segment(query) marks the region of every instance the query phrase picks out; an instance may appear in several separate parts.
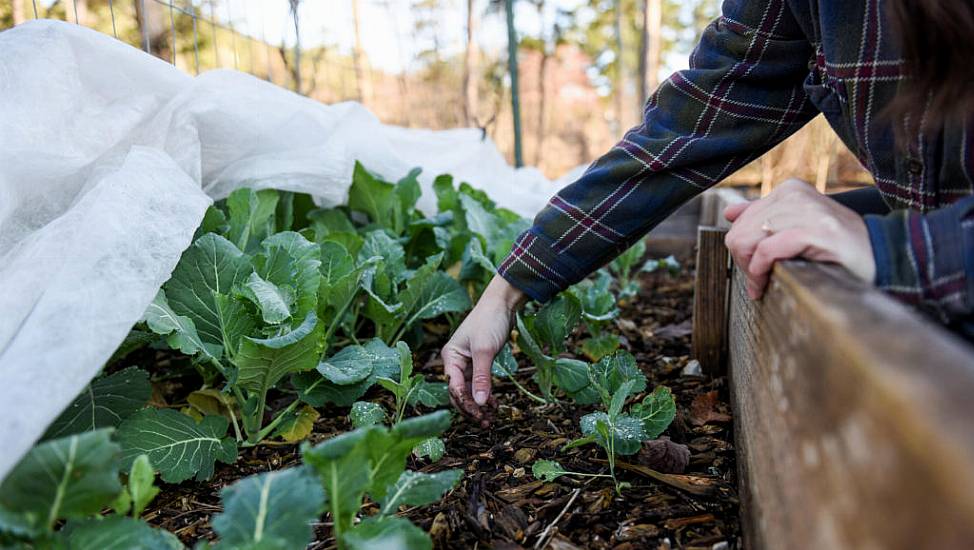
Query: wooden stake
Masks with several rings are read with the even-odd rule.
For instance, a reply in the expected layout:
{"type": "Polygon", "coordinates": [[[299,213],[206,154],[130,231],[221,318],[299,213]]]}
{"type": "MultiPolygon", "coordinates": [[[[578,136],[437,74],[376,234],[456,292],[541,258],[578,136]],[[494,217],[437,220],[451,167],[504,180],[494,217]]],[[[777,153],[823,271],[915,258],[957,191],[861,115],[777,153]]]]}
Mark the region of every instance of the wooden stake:
{"type": "Polygon", "coordinates": [[[710,375],[719,375],[725,371],[727,353],[727,332],[728,310],[727,303],[729,272],[729,255],[724,243],[725,230],[712,227],[700,226],[698,230],[695,288],[693,311],[692,356],[700,362],[703,372],[710,375]]]}

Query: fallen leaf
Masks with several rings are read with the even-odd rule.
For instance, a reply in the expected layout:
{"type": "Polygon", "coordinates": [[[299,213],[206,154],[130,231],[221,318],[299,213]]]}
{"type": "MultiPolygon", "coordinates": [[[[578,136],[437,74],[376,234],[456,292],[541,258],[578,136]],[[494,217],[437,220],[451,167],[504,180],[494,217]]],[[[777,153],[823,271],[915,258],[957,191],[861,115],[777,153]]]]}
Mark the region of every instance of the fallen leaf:
{"type": "Polygon", "coordinates": [[[718,395],[717,391],[711,391],[695,397],[691,405],[691,423],[697,426],[702,426],[711,422],[730,422],[733,418],[729,415],[715,410],[717,406],[718,395]]]}
{"type": "Polygon", "coordinates": [[[624,524],[619,526],[615,533],[615,540],[621,542],[625,542],[648,538],[653,538],[659,535],[659,530],[657,526],[650,524],[640,524],[630,525],[624,524]]]}
{"type": "Polygon", "coordinates": [[[638,457],[638,462],[643,465],[659,472],[673,474],[681,474],[685,472],[690,458],[690,452],[688,446],[671,441],[666,435],[658,439],[645,442],[640,450],[638,457]]]}
{"type": "MultiPolygon", "coordinates": [[[[615,467],[643,475],[691,494],[702,496],[708,496],[713,495],[723,490],[730,490],[728,485],[720,479],[715,477],[680,474],[666,474],[641,465],[617,461],[615,467]]],[[[593,459],[595,463],[608,464],[604,459],[593,459]]]]}
{"type": "Polygon", "coordinates": [[[667,340],[689,336],[692,332],[692,323],[689,319],[680,323],[667,325],[653,331],[652,333],[655,338],[667,340]]]}

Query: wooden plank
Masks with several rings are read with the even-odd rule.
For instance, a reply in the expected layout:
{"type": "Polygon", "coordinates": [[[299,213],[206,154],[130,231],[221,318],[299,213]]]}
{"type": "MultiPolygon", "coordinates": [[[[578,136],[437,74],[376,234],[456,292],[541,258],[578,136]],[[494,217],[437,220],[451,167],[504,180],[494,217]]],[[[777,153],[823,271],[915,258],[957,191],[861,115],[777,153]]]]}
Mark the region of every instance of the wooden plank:
{"type": "Polygon", "coordinates": [[[729,277],[729,255],[724,243],[725,230],[712,227],[700,226],[697,233],[696,274],[695,278],[691,356],[700,362],[703,372],[712,376],[722,374],[726,366],[728,305],[727,300],[729,277]]]}
{"type": "Polygon", "coordinates": [[[836,266],[787,261],[776,266],[765,298],[755,303],[747,298],[742,275],[735,270],[731,287],[729,340],[731,384],[745,541],[753,549],[869,549],[974,548],[974,350],[967,344],[836,266]]]}

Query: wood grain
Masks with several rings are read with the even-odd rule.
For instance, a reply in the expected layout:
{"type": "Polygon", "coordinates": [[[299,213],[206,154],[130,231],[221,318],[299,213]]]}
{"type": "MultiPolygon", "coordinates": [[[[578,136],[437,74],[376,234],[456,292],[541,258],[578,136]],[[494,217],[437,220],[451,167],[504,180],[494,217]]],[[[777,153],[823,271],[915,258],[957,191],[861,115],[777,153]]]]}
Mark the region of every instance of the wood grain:
{"type": "Polygon", "coordinates": [[[787,261],[776,266],[767,294],[759,303],[747,299],[742,276],[735,271],[731,287],[729,336],[731,384],[746,541],[754,549],[875,549],[974,548],[974,352],[970,346],[836,266],[787,261]]]}
{"type": "Polygon", "coordinates": [[[729,255],[724,243],[725,230],[712,227],[700,226],[697,232],[696,272],[693,309],[691,357],[695,358],[700,362],[703,372],[712,376],[721,374],[725,371],[727,354],[728,289],[729,281],[729,255]]]}

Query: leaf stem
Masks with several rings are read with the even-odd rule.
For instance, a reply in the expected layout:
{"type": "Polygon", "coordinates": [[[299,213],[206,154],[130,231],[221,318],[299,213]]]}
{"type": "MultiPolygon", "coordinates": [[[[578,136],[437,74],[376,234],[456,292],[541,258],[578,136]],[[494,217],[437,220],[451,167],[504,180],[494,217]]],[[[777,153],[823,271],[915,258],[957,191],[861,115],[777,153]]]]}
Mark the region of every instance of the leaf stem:
{"type": "Polygon", "coordinates": [[[497,363],[499,367],[507,377],[523,395],[533,400],[542,404],[548,404],[549,401],[531,392],[518,382],[512,373],[504,366],[499,363],[497,363]]]}
{"type": "Polygon", "coordinates": [[[288,414],[294,411],[301,402],[300,399],[296,399],[279,413],[275,417],[272,421],[259,432],[257,437],[257,441],[260,441],[267,437],[283,420],[288,414]]]}

